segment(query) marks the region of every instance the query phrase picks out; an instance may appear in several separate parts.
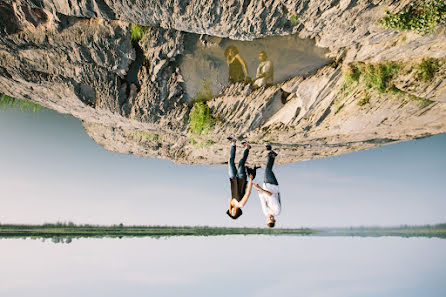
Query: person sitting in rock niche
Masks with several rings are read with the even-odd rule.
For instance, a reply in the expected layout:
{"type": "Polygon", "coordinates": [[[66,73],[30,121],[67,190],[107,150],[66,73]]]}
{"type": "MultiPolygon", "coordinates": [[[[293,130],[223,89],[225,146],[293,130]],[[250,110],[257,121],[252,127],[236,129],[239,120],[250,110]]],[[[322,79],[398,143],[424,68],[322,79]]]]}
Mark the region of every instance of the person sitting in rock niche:
{"type": "Polygon", "coordinates": [[[259,197],[261,204],[262,210],[266,218],[266,222],[269,228],[274,228],[276,220],[274,216],[280,215],[281,209],[281,202],[278,182],[276,178],[272,169],[274,164],[275,159],[278,154],[274,151],[272,149],[271,145],[265,145],[268,152],[267,161],[265,172],[263,188],[258,184],[252,184],[258,192],[259,197]]]}
{"type": "Polygon", "coordinates": [[[265,51],[260,51],[259,56],[260,63],[257,69],[256,77],[253,81],[253,88],[255,89],[263,86],[267,86],[272,84],[273,82],[273,74],[274,70],[273,67],[273,63],[269,60],[267,60],[267,55],[265,51]]]}
{"type": "Polygon", "coordinates": [[[227,63],[229,67],[229,75],[228,79],[230,83],[241,82],[246,81],[250,81],[248,74],[248,70],[245,62],[243,58],[239,54],[237,47],[230,45],[225,49],[224,54],[226,58],[227,63]]]}
{"type": "Polygon", "coordinates": [[[255,177],[256,168],[254,167],[253,169],[245,167],[245,164],[248,157],[251,146],[245,141],[242,142],[245,148],[243,155],[239,162],[237,171],[235,164],[236,145],[237,139],[233,137],[226,138],[231,142],[230,155],[229,153],[228,170],[229,175],[231,190],[231,197],[229,201],[229,207],[227,211],[226,210],[227,215],[233,219],[236,219],[242,215],[242,209],[248,200],[251,193],[252,185],[252,181],[255,177]],[[249,177],[248,182],[246,181],[247,173],[248,171],[249,177]]]}

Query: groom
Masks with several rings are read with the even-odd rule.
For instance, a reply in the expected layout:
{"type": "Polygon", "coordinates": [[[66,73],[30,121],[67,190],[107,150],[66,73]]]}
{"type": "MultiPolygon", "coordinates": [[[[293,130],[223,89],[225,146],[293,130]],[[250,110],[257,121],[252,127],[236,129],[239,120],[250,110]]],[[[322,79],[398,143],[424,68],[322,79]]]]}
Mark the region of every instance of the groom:
{"type": "Polygon", "coordinates": [[[266,217],[266,222],[269,228],[273,228],[275,225],[275,216],[279,215],[281,211],[281,202],[279,190],[278,182],[276,178],[272,169],[274,164],[275,159],[278,154],[274,151],[272,149],[271,145],[265,145],[268,153],[264,179],[263,188],[258,184],[252,184],[257,189],[262,208],[262,210],[266,217]]]}

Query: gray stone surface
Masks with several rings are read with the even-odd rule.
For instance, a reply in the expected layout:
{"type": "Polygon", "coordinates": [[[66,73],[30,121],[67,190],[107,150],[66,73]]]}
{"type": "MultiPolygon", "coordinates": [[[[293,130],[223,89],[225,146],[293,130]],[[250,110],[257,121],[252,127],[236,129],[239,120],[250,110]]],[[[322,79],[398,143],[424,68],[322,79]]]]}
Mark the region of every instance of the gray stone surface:
{"type": "Polygon", "coordinates": [[[217,119],[212,130],[204,135],[192,135],[185,133],[172,139],[172,135],[158,135],[156,141],[149,137],[143,137],[137,133],[111,127],[97,126],[87,123],[83,126],[94,140],[112,151],[171,159],[178,163],[195,164],[223,164],[227,161],[228,145],[226,138],[228,134],[245,139],[251,143],[253,148],[249,158],[249,164],[263,164],[265,158],[264,143],[271,143],[280,154],[277,163],[284,164],[367,149],[386,144],[428,136],[446,131],[446,104],[439,102],[429,103],[396,94],[381,94],[374,90],[369,91],[369,103],[361,106],[358,102],[365,97],[362,87],[358,87],[347,96],[343,97],[339,92],[342,82],[342,72],[340,66],[326,66],[310,77],[295,80],[301,81],[293,93],[289,94],[285,102],[282,101],[283,91],[280,85],[251,92],[250,88],[242,84],[230,86],[221,96],[208,102],[213,117],[217,119]],[[151,151],[150,147],[157,148],[151,151]]]}

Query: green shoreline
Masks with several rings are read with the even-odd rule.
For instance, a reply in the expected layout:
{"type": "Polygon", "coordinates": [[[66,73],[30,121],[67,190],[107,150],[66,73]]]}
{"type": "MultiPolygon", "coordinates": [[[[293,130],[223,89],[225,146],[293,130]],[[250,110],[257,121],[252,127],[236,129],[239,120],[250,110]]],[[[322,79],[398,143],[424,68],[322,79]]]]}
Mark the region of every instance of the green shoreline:
{"type": "Polygon", "coordinates": [[[317,231],[304,228],[294,229],[278,229],[248,228],[211,227],[205,226],[186,226],[182,227],[174,226],[121,226],[117,225],[111,226],[79,225],[72,225],[46,224],[44,225],[0,225],[0,238],[25,237],[40,237],[44,238],[59,237],[154,237],[189,236],[211,236],[234,235],[308,235],[317,231]]]}
{"type": "Polygon", "coordinates": [[[373,237],[389,236],[398,237],[425,237],[446,238],[446,224],[415,226],[385,227],[324,228],[317,229],[303,228],[278,228],[274,229],[264,228],[242,228],[195,226],[130,226],[116,225],[108,226],[86,225],[75,225],[70,223],[68,224],[21,225],[5,224],[0,225],[0,238],[89,238],[94,237],[98,238],[105,237],[115,238],[128,237],[158,237],[191,236],[213,236],[236,235],[272,235],[279,236],[283,235],[292,236],[310,236],[373,237]]]}
{"type": "Polygon", "coordinates": [[[327,236],[350,237],[385,237],[383,236],[392,237],[406,237],[404,238],[414,237],[437,238],[446,239],[446,224],[439,224],[435,225],[410,226],[388,227],[362,227],[340,228],[329,228],[321,229],[314,235],[319,236],[327,236]]]}

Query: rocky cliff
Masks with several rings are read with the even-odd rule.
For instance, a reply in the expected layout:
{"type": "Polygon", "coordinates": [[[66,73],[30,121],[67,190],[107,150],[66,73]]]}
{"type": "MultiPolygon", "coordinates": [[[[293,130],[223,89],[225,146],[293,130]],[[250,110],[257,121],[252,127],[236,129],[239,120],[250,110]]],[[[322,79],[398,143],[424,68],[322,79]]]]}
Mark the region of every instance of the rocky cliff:
{"type": "Polygon", "coordinates": [[[422,35],[383,28],[376,24],[386,11],[397,12],[407,6],[411,1],[236,1],[192,0],[188,1],[52,0],[26,0],[16,1],[0,0],[0,93],[31,101],[64,113],[69,113],[81,119],[88,134],[98,143],[112,151],[171,159],[175,162],[201,164],[223,164],[226,160],[226,135],[242,136],[254,144],[250,162],[261,163],[263,143],[272,142],[281,154],[278,162],[282,164],[365,149],[389,143],[446,132],[445,74],[446,40],[445,28],[442,24],[431,34],[422,35]],[[211,126],[205,133],[193,133],[188,129],[191,105],[186,96],[179,61],[184,50],[185,36],[191,33],[245,40],[283,34],[296,34],[302,38],[313,38],[318,46],[328,48],[332,62],[316,71],[255,91],[245,84],[231,84],[208,102],[211,126]],[[435,58],[436,70],[432,77],[421,79],[417,70],[425,58],[435,58]],[[138,41],[131,42],[131,23],[148,27],[138,41]],[[381,83],[370,80],[370,74],[388,72],[381,83]]]}

